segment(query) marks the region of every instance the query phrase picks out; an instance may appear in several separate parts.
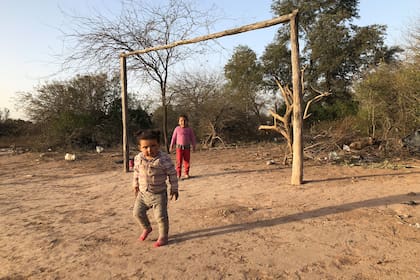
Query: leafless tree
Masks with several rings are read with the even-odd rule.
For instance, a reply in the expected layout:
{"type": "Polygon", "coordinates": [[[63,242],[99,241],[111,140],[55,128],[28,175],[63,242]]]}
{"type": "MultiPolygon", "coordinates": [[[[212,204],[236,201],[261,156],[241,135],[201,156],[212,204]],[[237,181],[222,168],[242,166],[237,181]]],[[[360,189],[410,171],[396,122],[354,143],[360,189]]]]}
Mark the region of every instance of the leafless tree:
{"type": "Polygon", "coordinates": [[[420,25],[419,27],[420,21],[420,17],[417,17],[412,23],[411,25],[407,27],[407,32],[404,33],[404,37],[407,58],[415,63],[417,63],[420,59],[420,25]]]}
{"type": "Polygon", "coordinates": [[[202,72],[184,73],[178,76],[176,81],[169,89],[176,105],[180,111],[187,112],[191,112],[190,116],[198,130],[198,136],[203,139],[202,145],[208,147],[214,146],[216,140],[224,144],[221,135],[224,126],[224,122],[230,118],[229,113],[232,106],[227,102],[228,97],[224,89],[226,82],[220,74],[203,71],[202,72]]]}
{"type": "MultiPolygon", "coordinates": [[[[72,48],[71,54],[67,56],[64,63],[64,67],[98,67],[115,72],[119,66],[119,60],[118,55],[123,52],[145,49],[150,47],[168,44],[175,41],[187,39],[201,33],[201,30],[210,26],[210,13],[194,9],[192,3],[187,0],[151,1],[131,0],[121,0],[121,10],[120,15],[114,17],[97,14],[87,17],[73,16],[74,28],[71,34],[65,34],[72,48]]],[[[166,148],[168,148],[167,125],[167,107],[170,101],[167,95],[167,87],[170,71],[174,65],[183,61],[204,50],[202,45],[195,44],[187,47],[172,48],[134,55],[132,59],[127,60],[127,70],[134,70],[142,76],[144,82],[152,82],[159,87],[161,104],[164,110],[163,119],[163,131],[166,148]]]]}
{"type": "MultiPolygon", "coordinates": [[[[292,123],[293,103],[293,92],[288,85],[282,85],[278,79],[274,78],[275,81],[279,89],[285,104],[285,112],[282,116],[271,110],[269,111],[273,118],[273,125],[260,125],[259,128],[261,130],[269,130],[274,131],[282,135],[287,141],[287,145],[288,149],[286,150],[283,163],[287,164],[289,156],[293,153],[292,145],[293,145],[292,123]]],[[[311,116],[311,113],[308,113],[310,107],[312,103],[317,102],[323,98],[332,94],[329,92],[322,92],[316,89],[312,88],[310,89],[317,94],[308,100],[307,99],[303,116],[303,121],[311,116]]],[[[301,71],[301,80],[302,92],[305,92],[304,84],[304,73],[305,67],[301,71]]]]}

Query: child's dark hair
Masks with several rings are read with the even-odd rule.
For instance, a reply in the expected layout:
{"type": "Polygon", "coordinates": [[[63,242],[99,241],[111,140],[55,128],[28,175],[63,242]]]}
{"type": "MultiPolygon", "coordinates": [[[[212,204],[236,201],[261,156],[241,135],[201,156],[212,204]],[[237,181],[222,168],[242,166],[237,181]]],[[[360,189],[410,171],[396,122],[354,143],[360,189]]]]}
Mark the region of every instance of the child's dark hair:
{"type": "Polygon", "coordinates": [[[188,120],[188,116],[184,114],[179,115],[179,118],[184,118],[187,122],[188,120]]]}
{"type": "Polygon", "coordinates": [[[158,143],[160,143],[160,136],[161,132],[158,130],[150,129],[146,129],[148,130],[141,130],[136,133],[136,140],[138,144],[140,141],[141,140],[157,140],[158,143]]]}

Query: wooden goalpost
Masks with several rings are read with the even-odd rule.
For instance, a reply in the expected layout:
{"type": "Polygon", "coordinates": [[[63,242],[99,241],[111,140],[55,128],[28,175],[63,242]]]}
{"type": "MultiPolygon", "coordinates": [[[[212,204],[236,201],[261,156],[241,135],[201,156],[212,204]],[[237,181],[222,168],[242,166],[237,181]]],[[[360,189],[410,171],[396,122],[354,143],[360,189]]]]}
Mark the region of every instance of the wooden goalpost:
{"type": "Polygon", "coordinates": [[[268,20],[255,23],[244,26],[186,40],[177,41],[166,45],[152,47],[145,49],[122,53],[120,55],[120,71],[122,102],[123,145],[123,164],[124,172],[129,172],[129,150],[127,130],[127,119],[128,115],[127,98],[127,91],[126,58],[132,55],[143,54],[149,52],[171,48],[182,45],[195,43],[241,33],[264,28],[283,23],[290,22],[290,28],[291,54],[292,72],[293,104],[293,151],[292,168],[291,185],[301,185],[303,181],[303,154],[302,131],[303,126],[302,103],[302,90],[301,86],[299,53],[298,30],[298,10],[294,10],[292,13],[268,20]]]}

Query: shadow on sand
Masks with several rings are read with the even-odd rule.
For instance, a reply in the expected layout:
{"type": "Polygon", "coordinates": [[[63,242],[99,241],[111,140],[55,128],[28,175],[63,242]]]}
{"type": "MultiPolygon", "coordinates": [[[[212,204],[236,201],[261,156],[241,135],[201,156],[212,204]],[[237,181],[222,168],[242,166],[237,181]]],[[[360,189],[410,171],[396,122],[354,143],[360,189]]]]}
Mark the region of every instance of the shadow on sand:
{"type": "Polygon", "coordinates": [[[202,178],[211,177],[221,176],[233,174],[240,174],[259,173],[269,173],[274,171],[286,169],[283,167],[271,167],[273,168],[261,169],[248,169],[244,170],[238,169],[227,169],[222,172],[212,173],[201,174],[192,176],[191,175],[189,179],[198,179],[202,178]]]}
{"type": "Polygon", "coordinates": [[[189,240],[227,234],[244,231],[252,230],[258,228],[270,227],[297,221],[300,221],[350,211],[361,208],[370,207],[376,207],[385,205],[402,203],[412,199],[413,196],[418,195],[415,193],[410,193],[365,200],[340,205],[324,207],[300,213],[292,214],[275,218],[252,222],[239,224],[234,224],[223,226],[203,229],[180,233],[173,235],[171,239],[171,243],[180,243],[189,240]]]}

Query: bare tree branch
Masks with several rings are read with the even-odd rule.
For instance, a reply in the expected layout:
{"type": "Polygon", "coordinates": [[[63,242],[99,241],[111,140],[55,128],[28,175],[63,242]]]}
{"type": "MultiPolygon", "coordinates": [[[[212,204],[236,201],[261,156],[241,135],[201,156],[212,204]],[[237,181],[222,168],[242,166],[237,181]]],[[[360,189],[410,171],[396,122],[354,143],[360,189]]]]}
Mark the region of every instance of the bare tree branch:
{"type": "Polygon", "coordinates": [[[329,92],[322,92],[311,87],[312,90],[318,93],[318,95],[308,101],[307,100],[306,106],[304,112],[303,118],[304,120],[310,117],[312,113],[308,114],[308,111],[310,107],[313,102],[316,102],[325,97],[331,95],[331,93],[329,92]]]}
{"type": "MultiPolygon", "coordinates": [[[[291,117],[293,110],[293,93],[291,89],[286,85],[285,86],[281,85],[280,81],[275,77],[274,79],[283,98],[286,107],[283,116],[280,115],[270,110],[269,112],[273,118],[273,125],[260,125],[258,130],[270,130],[279,133],[286,139],[288,147],[288,151],[285,152],[284,160],[284,164],[287,164],[288,155],[292,154],[293,137],[292,132],[292,122],[291,117]]],[[[307,101],[303,117],[303,119],[307,119],[311,114],[307,114],[311,104],[318,101],[327,96],[332,94],[328,92],[322,92],[311,87],[312,90],[319,94],[308,101],[307,101]]],[[[304,85],[303,74],[305,67],[301,70],[302,72],[301,79],[302,89],[302,93],[304,90],[304,85]]]]}

